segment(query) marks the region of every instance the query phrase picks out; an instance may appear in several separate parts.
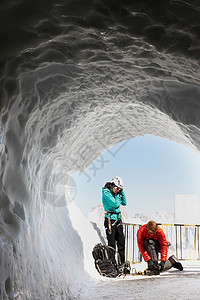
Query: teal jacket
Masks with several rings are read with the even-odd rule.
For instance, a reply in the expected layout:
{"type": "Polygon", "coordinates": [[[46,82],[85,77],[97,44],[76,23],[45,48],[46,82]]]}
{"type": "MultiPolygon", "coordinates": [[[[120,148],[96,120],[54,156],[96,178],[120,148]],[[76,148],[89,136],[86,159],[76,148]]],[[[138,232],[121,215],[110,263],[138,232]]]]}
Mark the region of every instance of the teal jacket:
{"type": "MultiPolygon", "coordinates": [[[[111,217],[111,219],[116,220],[119,218],[121,219],[121,215],[119,216],[118,217],[118,213],[120,213],[120,207],[121,205],[125,206],[127,203],[126,197],[124,192],[123,190],[119,193],[118,194],[114,194],[112,191],[107,188],[102,188],[102,201],[105,212],[110,211],[110,212],[114,212],[117,214],[112,214],[111,217]]],[[[110,216],[107,214],[104,216],[108,218],[110,216]]]]}

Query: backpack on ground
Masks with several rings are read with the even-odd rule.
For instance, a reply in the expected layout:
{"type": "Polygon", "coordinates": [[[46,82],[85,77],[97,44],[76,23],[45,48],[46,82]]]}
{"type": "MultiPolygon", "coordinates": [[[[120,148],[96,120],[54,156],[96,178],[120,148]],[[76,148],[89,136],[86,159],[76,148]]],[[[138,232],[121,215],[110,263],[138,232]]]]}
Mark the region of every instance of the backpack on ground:
{"type": "Polygon", "coordinates": [[[95,266],[98,272],[103,276],[114,278],[118,276],[118,274],[117,263],[112,261],[111,258],[116,255],[115,254],[116,250],[109,246],[103,245],[100,243],[99,242],[93,249],[92,254],[95,261],[95,266]]]}

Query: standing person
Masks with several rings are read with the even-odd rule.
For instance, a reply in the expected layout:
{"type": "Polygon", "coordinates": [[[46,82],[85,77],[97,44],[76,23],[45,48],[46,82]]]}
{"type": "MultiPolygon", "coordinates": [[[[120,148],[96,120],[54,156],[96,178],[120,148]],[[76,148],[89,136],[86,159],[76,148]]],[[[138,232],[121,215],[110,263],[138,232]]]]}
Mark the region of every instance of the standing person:
{"type": "Polygon", "coordinates": [[[152,271],[158,270],[163,271],[169,270],[172,267],[176,268],[182,271],[183,269],[182,264],[178,261],[174,255],[170,256],[167,260],[168,245],[165,234],[161,228],[159,227],[155,221],[149,221],[147,224],[143,225],[138,229],[137,234],[137,239],[139,250],[143,258],[147,263],[148,265],[148,269],[152,271]],[[160,253],[161,257],[160,258],[160,263],[159,261],[158,263],[159,259],[158,253],[160,253]]]}
{"type": "MultiPolygon", "coordinates": [[[[106,234],[108,242],[108,246],[110,246],[116,250],[116,242],[118,250],[120,259],[119,264],[123,267],[125,260],[125,239],[123,231],[122,216],[120,210],[121,205],[126,206],[127,202],[125,194],[123,190],[123,182],[121,178],[116,175],[111,181],[106,183],[102,190],[102,201],[105,212],[105,220],[104,225],[106,230],[106,234]]],[[[115,264],[115,257],[113,254],[112,260],[115,264]]]]}

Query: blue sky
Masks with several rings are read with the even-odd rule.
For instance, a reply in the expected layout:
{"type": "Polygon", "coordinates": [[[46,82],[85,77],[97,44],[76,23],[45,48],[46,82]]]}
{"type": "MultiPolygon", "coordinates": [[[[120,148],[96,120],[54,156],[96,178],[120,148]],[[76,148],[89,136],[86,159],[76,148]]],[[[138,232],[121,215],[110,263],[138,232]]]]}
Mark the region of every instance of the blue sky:
{"type": "Polygon", "coordinates": [[[143,213],[150,217],[157,211],[164,210],[174,214],[174,198],[175,194],[197,194],[200,200],[200,154],[194,150],[178,143],[150,135],[127,140],[116,145],[106,151],[91,165],[82,173],[75,173],[72,177],[75,181],[77,188],[77,193],[74,201],[78,204],[86,217],[91,209],[101,203],[101,190],[105,183],[110,180],[116,175],[121,177],[124,182],[124,190],[126,194],[128,203],[127,208],[127,214],[131,217],[138,213],[143,213]]]}

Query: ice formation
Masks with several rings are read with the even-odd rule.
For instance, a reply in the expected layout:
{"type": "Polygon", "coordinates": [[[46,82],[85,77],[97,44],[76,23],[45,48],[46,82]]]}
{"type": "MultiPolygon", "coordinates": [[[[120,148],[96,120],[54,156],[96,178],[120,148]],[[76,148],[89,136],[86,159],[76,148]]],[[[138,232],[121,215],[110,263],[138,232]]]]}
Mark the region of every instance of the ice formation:
{"type": "Polygon", "coordinates": [[[199,105],[200,87],[199,57],[200,53],[200,5],[198,0],[151,0],[117,1],[99,0],[61,0],[19,1],[3,0],[0,7],[1,49],[0,75],[1,91],[1,131],[0,228],[0,275],[1,299],[60,299],[81,298],[80,293],[84,289],[86,274],[84,266],[84,242],[73,223],[80,213],[72,214],[75,220],[71,221],[67,204],[71,201],[66,188],[69,184],[69,175],[76,171],[83,170],[106,149],[119,142],[137,136],[152,134],[188,145],[199,151],[200,121],[199,105]]]}

